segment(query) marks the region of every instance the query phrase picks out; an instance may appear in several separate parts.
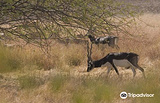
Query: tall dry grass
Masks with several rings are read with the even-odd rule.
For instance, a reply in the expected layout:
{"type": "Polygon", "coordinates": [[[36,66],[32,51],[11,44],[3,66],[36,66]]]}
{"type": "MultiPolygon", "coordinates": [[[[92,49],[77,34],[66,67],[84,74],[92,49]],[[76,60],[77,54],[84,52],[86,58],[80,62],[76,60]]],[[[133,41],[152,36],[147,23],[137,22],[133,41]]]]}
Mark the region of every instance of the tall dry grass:
{"type": "Polygon", "coordinates": [[[10,48],[7,48],[1,45],[0,46],[0,62],[1,60],[0,65],[0,73],[3,73],[13,71],[17,71],[15,70],[20,69],[21,65],[21,60],[19,56],[18,57],[18,52],[17,54],[15,50],[14,53],[12,52],[10,48]]]}

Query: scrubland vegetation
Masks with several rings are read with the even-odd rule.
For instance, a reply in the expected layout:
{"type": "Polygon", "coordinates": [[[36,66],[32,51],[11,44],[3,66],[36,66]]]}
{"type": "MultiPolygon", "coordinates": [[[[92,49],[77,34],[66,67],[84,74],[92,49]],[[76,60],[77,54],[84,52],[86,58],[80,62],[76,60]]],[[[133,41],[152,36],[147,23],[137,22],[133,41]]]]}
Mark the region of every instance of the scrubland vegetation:
{"type": "MultiPolygon", "coordinates": [[[[94,45],[93,50],[93,59],[95,60],[100,58],[104,56],[110,52],[117,52],[121,51],[135,52],[139,54],[140,60],[140,64],[145,70],[146,75],[146,79],[143,78],[141,72],[137,70],[137,75],[133,80],[132,75],[132,71],[119,68],[118,69],[120,72],[120,76],[119,78],[113,70],[107,78],[106,75],[107,68],[100,68],[96,69],[91,72],[87,73],[86,71],[87,67],[87,57],[86,44],[68,44],[67,46],[63,44],[55,42],[53,44],[51,52],[52,56],[48,59],[44,53],[39,48],[32,45],[28,45],[21,47],[5,47],[1,44],[0,51],[0,89],[1,94],[0,100],[4,103],[29,103],[27,102],[35,103],[37,102],[42,103],[80,103],[100,103],[111,102],[115,103],[124,102],[133,102],[139,103],[143,102],[148,103],[152,102],[157,103],[160,101],[159,96],[160,84],[159,86],[160,80],[159,76],[160,70],[159,71],[160,61],[160,51],[159,47],[160,43],[159,32],[160,32],[158,28],[159,22],[157,22],[159,15],[157,14],[145,14],[139,17],[149,24],[156,27],[147,26],[140,22],[141,24],[137,21],[139,31],[133,35],[137,36],[128,39],[126,36],[122,36],[119,41],[120,50],[114,49],[107,46],[108,45],[102,46],[103,45],[98,46],[94,45]],[[134,93],[153,93],[155,94],[154,98],[130,98],[123,100],[119,97],[119,93],[123,91],[134,93]],[[154,19],[150,18],[154,17],[154,19]]],[[[130,31],[135,31],[133,27],[130,31]]]]}
{"type": "MultiPolygon", "coordinates": [[[[146,79],[144,79],[141,72],[137,70],[137,75],[133,80],[132,75],[133,75],[131,69],[117,68],[120,72],[120,76],[118,76],[113,69],[110,74],[107,78],[107,68],[98,68],[88,73],[86,72],[87,66],[87,56],[86,45],[79,43],[80,44],[72,43],[67,45],[54,41],[51,45],[50,55],[49,58],[44,53],[41,49],[33,45],[26,45],[9,47],[5,47],[1,41],[0,50],[0,102],[3,103],[159,103],[160,101],[160,75],[159,77],[160,71],[160,36],[159,38],[160,30],[160,22],[159,20],[160,14],[156,13],[145,13],[138,17],[140,18],[135,20],[136,24],[128,30],[131,32],[132,36],[127,35],[123,34],[119,34],[119,50],[109,47],[106,45],[100,45],[99,47],[93,44],[93,60],[99,59],[106,55],[110,52],[134,52],[138,54],[140,60],[139,64],[144,68],[146,75],[146,79]],[[127,98],[126,100],[122,100],[119,95],[123,91],[131,93],[145,93],[154,94],[154,98],[127,98]]],[[[13,43],[13,41],[9,41],[8,43],[13,43]]]]}

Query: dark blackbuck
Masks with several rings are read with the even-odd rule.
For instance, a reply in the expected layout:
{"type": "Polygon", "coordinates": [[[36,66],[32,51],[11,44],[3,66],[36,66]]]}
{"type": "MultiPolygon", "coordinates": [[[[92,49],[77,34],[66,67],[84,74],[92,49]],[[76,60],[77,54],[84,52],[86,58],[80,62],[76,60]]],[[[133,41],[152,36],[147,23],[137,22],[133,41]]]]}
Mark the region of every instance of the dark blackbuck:
{"type": "Polygon", "coordinates": [[[103,58],[99,60],[93,61],[92,62],[91,55],[90,56],[89,58],[88,56],[88,65],[87,72],[90,72],[92,69],[100,67],[107,67],[108,69],[107,74],[107,76],[112,68],[113,68],[119,76],[119,73],[117,67],[125,67],[127,69],[131,68],[133,73],[133,77],[135,77],[136,73],[135,69],[137,68],[142,72],[144,77],[145,77],[144,69],[138,65],[138,55],[134,53],[130,53],[122,52],[120,53],[110,53],[103,58]]]}

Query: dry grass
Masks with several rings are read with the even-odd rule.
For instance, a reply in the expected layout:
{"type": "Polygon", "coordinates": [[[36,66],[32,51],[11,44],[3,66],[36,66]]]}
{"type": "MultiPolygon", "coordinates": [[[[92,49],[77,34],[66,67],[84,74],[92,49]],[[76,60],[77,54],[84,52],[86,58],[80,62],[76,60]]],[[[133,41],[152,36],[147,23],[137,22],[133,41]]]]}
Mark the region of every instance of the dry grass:
{"type": "Polygon", "coordinates": [[[0,46],[0,61],[1,59],[0,66],[0,72],[3,73],[13,71],[15,71],[20,68],[21,64],[21,61],[19,57],[18,55],[17,57],[18,53],[13,53],[12,55],[12,50],[11,52],[9,48],[6,48],[2,46],[0,46]]]}
{"type": "Polygon", "coordinates": [[[8,81],[8,84],[9,87],[5,86],[1,86],[0,92],[6,94],[4,99],[3,97],[4,95],[0,98],[1,101],[7,101],[7,103],[13,103],[13,101],[16,103],[20,103],[25,101],[25,103],[31,102],[32,103],[36,102],[43,103],[54,103],[54,102],[58,103],[62,102],[69,103],[96,103],[103,102],[101,103],[111,102],[115,103],[113,102],[121,101],[121,99],[119,96],[120,92],[124,91],[132,93],[154,93],[156,97],[152,98],[129,98],[123,101],[125,102],[129,101],[139,103],[145,102],[146,103],[154,102],[155,103],[159,101],[159,92],[160,88],[159,83],[159,78],[158,74],[153,74],[155,75],[148,75],[146,81],[142,78],[137,78],[133,80],[131,79],[126,81],[120,78],[114,77],[110,78],[98,77],[90,77],[86,76],[78,77],[73,77],[69,75],[57,75],[50,77],[50,79],[46,81],[41,84],[40,80],[44,78],[38,79],[34,77],[20,77],[20,80],[24,79],[22,80],[24,81],[20,81],[20,85],[21,89],[17,89],[20,87],[17,85],[9,84],[12,81],[8,81]],[[10,93],[5,91],[10,90],[10,93]]]}
{"type": "Polygon", "coordinates": [[[153,102],[155,103],[159,101],[160,80],[159,76],[160,70],[159,71],[160,63],[160,48],[159,50],[160,43],[160,39],[159,35],[160,31],[159,27],[160,25],[159,18],[159,14],[146,14],[141,16],[139,18],[151,26],[147,26],[143,23],[137,20],[137,28],[134,27],[129,30],[135,35],[133,37],[121,35],[119,42],[120,50],[110,48],[106,45],[97,47],[98,46],[93,45],[93,52],[92,56],[93,60],[99,59],[106,55],[110,52],[134,52],[140,55],[140,64],[145,70],[147,78],[143,80],[141,72],[137,70],[137,74],[135,79],[132,79],[132,74],[131,70],[126,70],[119,68],[120,74],[119,78],[113,70],[108,78],[106,78],[106,69],[101,69],[103,68],[96,69],[89,73],[86,72],[87,58],[87,53],[85,45],[77,44],[70,44],[66,46],[57,42],[53,42],[53,45],[51,49],[51,55],[48,59],[39,48],[29,45],[28,45],[23,48],[16,47],[14,48],[8,48],[1,46],[0,49],[0,94],[5,94],[0,97],[0,101],[3,103],[37,103],[78,103],[103,103],[110,102],[114,103],[125,102],[148,103],[153,102]],[[126,100],[122,101],[118,94],[123,91],[137,93],[154,93],[156,97],[152,98],[129,98],[126,100]]]}

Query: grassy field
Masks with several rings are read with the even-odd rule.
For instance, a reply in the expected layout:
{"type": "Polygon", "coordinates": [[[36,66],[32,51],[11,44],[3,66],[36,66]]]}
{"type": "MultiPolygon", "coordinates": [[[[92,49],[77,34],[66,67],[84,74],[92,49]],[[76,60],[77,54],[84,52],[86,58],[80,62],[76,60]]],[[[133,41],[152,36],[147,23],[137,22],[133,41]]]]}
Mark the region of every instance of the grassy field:
{"type": "Polygon", "coordinates": [[[135,36],[129,37],[131,36],[121,35],[120,37],[119,44],[120,50],[108,47],[107,45],[103,46],[101,45],[98,47],[94,45],[93,50],[93,59],[96,60],[101,58],[106,55],[110,52],[134,52],[140,55],[140,60],[139,64],[144,68],[146,75],[146,79],[144,79],[141,72],[137,70],[137,75],[133,80],[132,75],[133,75],[131,69],[118,68],[120,74],[119,78],[114,71],[112,71],[107,78],[107,68],[101,68],[95,69],[88,73],[86,72],[87,66],[87,56],[86,45],[82,44],[73,44],[65,45],[57,42],[53,42],[51,49],[51,55],[48,59],[40,49],[32,45],[27,45],[23,47],[5,47],[2,45],[0,45],[0,94],[0,103],[159,103],[160,101],[160,75],[159,77],[160,71],[160,35],[159,37],[160,31],[160,24],[159,17],[160,19],[160,14],[145,13],[136,20],[137,26],[133,26],[129,31],[135,36]],[[130,93],[136,93],[138,94],[143,93],[154,94],[154,98],[127,98],[126,100],[122,100],[119,95],[123,91],[130,93]]]}
{"type": "Polygon", "coordinates": [[[100,58],[104,56],[110,52],[136,52],[140,57],[140,64],[145,70],[146,75],[146,79],[144,79],[141,72],[137,70],[137,76],[133,79],[131,70],[126,70],[122,68],[117,68],[120,72],[119,78],[113,70],[108,77],[106,76],[107,68],[99,68],[92,71],[88,73],[86,72],[87,66],[86,45],[78,44],[70,44],[66,46],[62,44],[55,42],[53,44],[51,54],[53,55],[49,58],[47,58],[40,49],[32,45],[28,45],[22,48],[20,47],[13,47],[9,48],[2,45],[0,47],[0,92],[1,94],[0,99],[1,103],[66,103],[106,103],[110,102],[115,103],[143,103],[141,102],[150,103],[158,103],[160,100],[159,98],[160,94],[159,92],[160,88],[160,79],[159,75],[160,71],[159,69],[160,65],[160,51],[159,47],[160,43],[160,39],[159,35],[160,31],[159,28],[160,22],[157,22],[159,18],[160,14],[145,14],[138,17],[149,25],[148,27],[137,19],[137,28],[133,28],[130,30],[135,36],[131,38],[126,36],[122,36],[119,41],[120,50],[119,50],[104,46],[99,46],[101,47],[94,46],[93,51],[93,59],[95,60],[100,58]],[[131,93],[143,93],[154,94],[154,98],[127,98],[126,100],[122,100],[119,95],[123,91],[131,93]]]}

